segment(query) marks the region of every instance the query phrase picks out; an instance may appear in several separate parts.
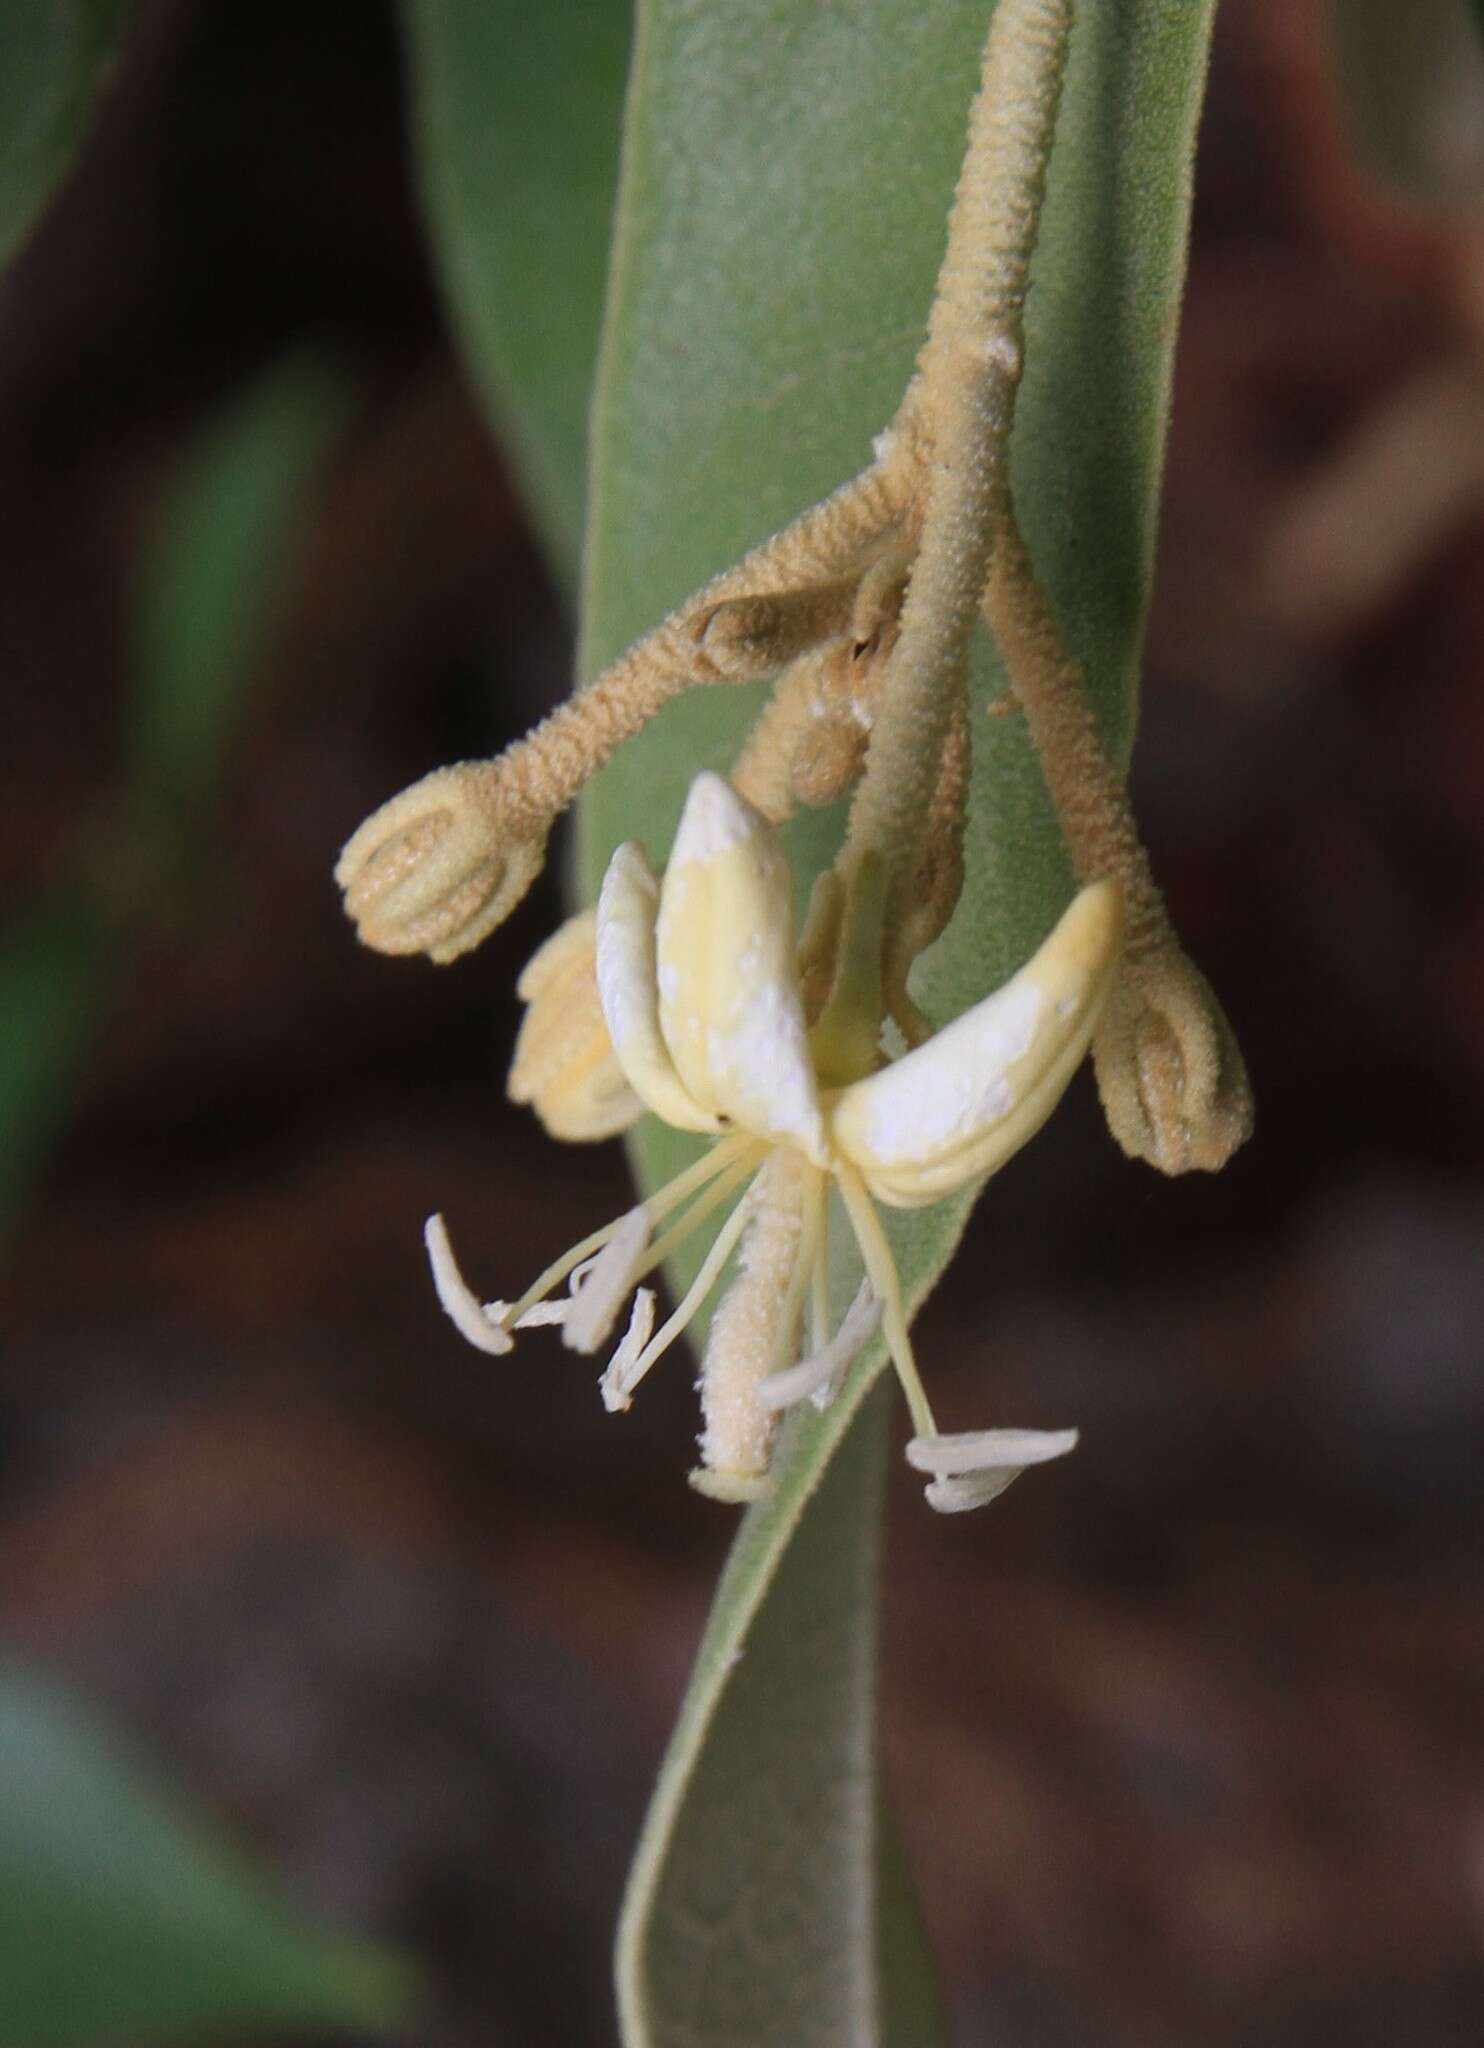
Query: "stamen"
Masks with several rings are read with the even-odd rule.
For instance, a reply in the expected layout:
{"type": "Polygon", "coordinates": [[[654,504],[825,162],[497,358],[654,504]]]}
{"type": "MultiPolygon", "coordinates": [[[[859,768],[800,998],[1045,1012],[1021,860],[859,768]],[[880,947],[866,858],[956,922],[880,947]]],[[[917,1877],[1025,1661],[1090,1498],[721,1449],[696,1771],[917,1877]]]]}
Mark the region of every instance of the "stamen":
{"type": "Polygon", "coordinates": [[[830,1296],[828,1248],[829,1214],[829,1192],[827,1183],[821,1191],[820,1226],[811,1275],[811,1351],[818,1352],[824,1349],[829,1340],[830,1296]]]}
{"type": "Polygon", "coordinates": [[[775,1370],[781,1369],[784,1361],[793,1355],[804,1297],[814,1265],[821,1226],[825,1194],[825,1178],[818,1170],[805,1164],[800,1195],[800,1222],[798,1243],[774,1336],[772,1364],[775,1370]]]}
{"type": "Polygon", "coordinates": [[[514,1348],[507,1323],[490,1316],[459,1273],[442,1214],[434,1214],[425,1223],[424,1238],[439,1303],[459,1331],[472,1346],[490,1355],[505,1355],[514,1348]]]}
{"type": "Polygon", "coordinates": [[[748,1205],[745,1199],[740,1201],[722,1226],[694,1281],[679,1305],[652,1341],[647,1344],[626,1377],[625,1392],[630,1393],[691,1321],[716,1283],[742,1232],[748,1217],[748,1205]]]}
{"type": "Polygon", "coordinates": [[[913,1438],[906,1447],[907,1461],[920,1471],[941,1476],[957,1476],[984,1471],[1018,1470],[1062,1456],[1074,1449],[1080,1437],[1076,1428],[1055,1431],[1006,1428],[913,1438]]]}
{"type": "Polygon", "coordinates": [[[937,1511],[944,1513],[966,1512],[988,1504],[1000,1496],[1020,1474],[1020,1467],[980,1477],[950,1477],[933,1480],[923,1491],[928,1504],[937,1511]]]}
{"type": "Polygon", "coordinates": [[[838,1392],[846,1370],[880,1325],[884,1304],[873,1294],[869,1282],[862,1283],[834,1338],[807,1358],[785,1370],[772,1373],[759,1384],[759,1397],[765,1406],[780,1410],[808,1397],[822,1410],[838,1392]]]}
{"type": "Polygon", "coordinates": [[[633,1369],[654,1329],[656,1295],[649,1288],[638,1288],[628,1329],[600,1380],[600,1390],[605,1407],[612,1413],[628,1409],[634,1382],[633,1369]]]}
{"type": "MultiPolygon", "coordinates": [[[[523,1331],[538,1327],[562,1325],[566,1322],[571,1306],[570,1298],[553,1302],[549,1301],[536,1304],[524,1312],[512,1327],[523,1331]]],[[[503,1321],[509,1310],[509,1304],[499,1301],[486,1303],[483,1308],[486,1315],[503,1321]]]]}
{"type": "Polygon", "coordinates": [[[636,1268],[633,1278],[637,1281],[644,1278],[662,1264],[680,1244],[684,1242],[707,1217],[753,1175],[765,1150],[761,1145],[750,1146],[731,1168],[686,1209],[676,1223],[650,1246],[642,1264],[636,1268]]]}
{"type": "Polygon", "coordinates": [[[626,1297],[632,1292],[638,1276],[636,1267],[649,1238],[650,1220],[647,1208],[641,1204],[624,1215],[603,1249],[579,1280],[574,1274],[569,1308],[564,1322],[563,1341],[567,1348],[590,1355],[606,1338],[626,1297]]]}
{"type": "Polygon", "coordinates": [[[1078,1430],[1051,1431],[1000,1429],[913,1438],[906,1447],[907,1460],[918,1470],[936,1474],[924,1492],[930,1506],[945,1513],[970,1511],[997,1498],[1025,1469],[1069,1453],[1078,1443],[1078,1430]]]}
{"type": "MultiPolygon", "coordinates": [[[[728,1168],[741,1154],[754,1148],[755,1141],[740,1133],[719,1141],[711,1150],[668,1183],[644,1205],[652,1223],[668,1213],[693,1192],[728,1168]]],[[[509,1327],[518,1327],[525,1313],[571,1274],[582,1262],[601,1250],[626,1221],[622,1215],[572,1247],[542,1273],[513,1306],[506,1319],[509,1327]]]]}
{"type": "Polygon", "coordinates": [[[927,1438],[938,1434],[928,1399],[917,1371],[909,1337],[894,1257],[872,1202],[859,1176],[842,1159],[836,1166],[836,1179],[873,1291],[882,1304],[884,1326],[890,1351],[918,1436],[927,1438]]]}

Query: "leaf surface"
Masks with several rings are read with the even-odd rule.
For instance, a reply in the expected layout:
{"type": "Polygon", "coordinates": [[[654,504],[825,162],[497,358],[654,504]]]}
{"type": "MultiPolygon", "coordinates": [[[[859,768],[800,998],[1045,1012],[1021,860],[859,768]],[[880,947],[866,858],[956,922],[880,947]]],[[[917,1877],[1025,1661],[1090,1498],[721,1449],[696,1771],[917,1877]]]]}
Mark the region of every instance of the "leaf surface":
{"type": "MultiPolygon", "coordinates": [[[[581,667],[592,675],[694,588],[869,461],[872,438],[893,414],[923,334],[988,13],[955,0],[860,0],[824,9],[771,0],[645,0],[639,14],[605,340],[595,412],[581,667]]],[[[883,1361],[877,1347],[828,1413],[790,1419],[773,1490],[742,1521],[655,1798],[625,1909],[617,1972],[628,2048],[683,2048],[767,2040],[931,2043],[931,1994],[913,2012],[899,2002],[922,1959],[887,1896],[861,1759],[874,1755],[870,1674],[878,1481],[851,1426],[883,1361]],[[785,1874],[776,1847],[781,1814],[804,1809],[811,1824],[785,1874]],[[815,1654],[816,1590],[831,1584],[830,1654],[815,1654]],[[717,1980],[747,1991],[741,2024],[704,1987],[717,1980]],[[840,1562],[847,1529],[858,1564],[840,1562]]],[[[1028,311],[1027,366],[1012,457],[1029,542],[1091,681],[1107,741],[1122,758],[1130,744],[1187,225],[1191,158],[1211,20],[1204,0],[1121,0],[1080,10],[1028,311]]],[[[937,1022],[958,1013],[1025,959],[1067,899],[1069,875],[1033,756],[1017,720],[977,716],[966,892],[948,933],[921,963],[914,992],[937,1022]]],[[[582,809],[582,879],[590,896],[617,841],[638,836],[662,859],[692,775],[728,767],[761,700],[758,691],[711,688],[672,705],[592,786],[582,809]]],[[[890,1220],[906,1294],[919,1304],[954,1248],[970,1204],[967,1197],[890,1220]]],[[[839,814],[810,816],[790,833],[801,893],[838,845],[839,814]]],[[[645,1125],[635,1151],[648,1186],[677,1169],[694,1145],[645,1125]]],[[[975,712],[1003,682],[987,647],[975,666],[975,712]]]]}
{"type": "Polygon", "coordinates": [[[411,65],[416,158],[425,216],[458,337],[502,441],[515,462],[558,575],[574,591],[583,529],[589,396],[598,347],[630,32],[629,0],[549,0],[534,6],[491,6],[488,0],[403,0],[411,65]]]}

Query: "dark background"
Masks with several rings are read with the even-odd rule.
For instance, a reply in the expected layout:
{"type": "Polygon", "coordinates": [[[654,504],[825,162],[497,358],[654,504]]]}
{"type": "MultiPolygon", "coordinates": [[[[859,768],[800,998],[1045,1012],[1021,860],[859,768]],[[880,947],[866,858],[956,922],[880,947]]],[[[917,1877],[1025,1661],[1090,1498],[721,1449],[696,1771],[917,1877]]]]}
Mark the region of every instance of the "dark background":
{"type": "MultiPolygon", "coordinates": [[[[325,336],[359,366],[365,393],[297,549],[197,873],[133,938],[112,981],[66,1127],[8,1249],[0,1372],[0,1635],[76,1685],[283,1871],[307,1908],[412,1946],[433,1975],[428,2048],[611,2040],[607,1952],[624,1866],[732,1523],[683,1484],[695,1417],[683,1366],[616,1422],[554,1343],[484,1361],[438,1316],[420,1252],[420,1218],[443,1207],[487,1270],[520,1277],[624,1202],[620,1150],[559,1148],[503,1100],[518,967],[561,914],[551,877],[491,944],[450,971],[358,952],[328,877],[337,846],[370,807],[427,768],[514,736],[567,687],[571,632],[448,340],[410,193],[397,39],[380,7],[148,5],[75,176],[0,289],[0,663],[6,681],[0,903],[11,914],[78,866],[120,775],[120,623],[152,507],[191,433],[291,340],[325,336]]],[[[1308,0],[1224,10],[1203,151],[1135,793],[1179,926],[1228,1002],[1258,1089],[1258,1137],[1222,1177],[1166,1183],[1113,1151],[1085,1076],[1044,1136],[992,1187],[919,1334],[946,1427],[992,1412],[1082,1424],[1082,1450],[983,1516],[941,1521],[893,1474],[884,1703],[900,1805],[967,2048],[1463,2047],[1484,2038],[1484,1642],[1479,1623],[1484,1050],[1484,231],[1392,204],[1336,137],[1308,0]],[[1450,498],[1406,431],[1306,541],[1316,495],[1435,372],[1456,377],[1461,483],[1450,498]],[[1390,536],[1373,573],[1347,520],[1390,536]]]]}

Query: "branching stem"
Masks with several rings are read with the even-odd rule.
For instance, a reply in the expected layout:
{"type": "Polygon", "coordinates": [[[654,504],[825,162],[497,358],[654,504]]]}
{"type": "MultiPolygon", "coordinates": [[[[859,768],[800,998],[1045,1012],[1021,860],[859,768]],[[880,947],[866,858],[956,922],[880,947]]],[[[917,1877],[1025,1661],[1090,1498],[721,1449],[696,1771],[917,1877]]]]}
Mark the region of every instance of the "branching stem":
{"type": "Polygon", "coordinates": [[[996,479],[1007,472],[1009,433],[1023,350],[1023,314],[1071,32],[1072,0],[1000,0],[993,17],[926,344],[899,417],[924,444],[925,493],[921,537],[866,765],[851,816],[847,860],[872,849],[886,860],[894,908],[912,889],[924,818],[932,804],[954,712],[966,686],[969,640],[990,571],[996,479]]]}

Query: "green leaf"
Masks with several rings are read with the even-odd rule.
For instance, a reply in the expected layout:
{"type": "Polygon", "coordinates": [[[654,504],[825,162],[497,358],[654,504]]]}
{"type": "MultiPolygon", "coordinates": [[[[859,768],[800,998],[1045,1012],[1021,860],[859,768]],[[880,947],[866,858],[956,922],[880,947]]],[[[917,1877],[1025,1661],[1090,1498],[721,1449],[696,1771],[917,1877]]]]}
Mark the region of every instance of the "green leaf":
{"type": "Polygon", "coordinates": [[[126,0],[6,0],[0,15],[0,265],[8,261],[66,170],[83,135],[93,102],[127,10],[126,0]]]}
{"type": "Polygon", "coordinates": [[[65,1120],[77,1071],[84,1055],[108,948],[104,923],[87,900],[75,895],[38,904],[24,918],[0,934],[0,1016],[6,1021],[0,1044],[0,1237],[10,1225],[65,1120]]]}
{"type": "Polygon", "coordinates": [[[308,487],[344,423],[353,389],[340,368],[324,357],[295,354],[269,370],[207,427],[165,489],[156,529],[143,552],[130,617],[130,695],[126,785],[116,818],[102,833],[71,886],[0,933],[0,1207],[0,1237],[11,1225],[65,1120],[73,1087],[86,1055],[107,974],[131,927],[171,902],[170,885],[187,872],[212,798],[308,487]]]}
{"type": "MultiPolygon", "coordinates": [[[[860,0],[828,10],[757,0],[712,7],[649,0],[640,13],[595,427],[581,665],[591,675],[691,590],[869,460],[872,436],[891,418],[921,340],[986,25],[986,9],[949,0],[860,0]]],[[[837,1489],[855,1488],[858,1533],[877,1513],[866,1460],[846,1435],[882,1359],[877,1347],[827,1414],[794,1417],[780,1446],[776,1487],[743,1522],[650,1817],[625,1912],[618,1973],[629,2048],[761,2039],[931,2042],[931,2021],[858,2033],[865,1987],[881,1981],[876,1947],[882,1886],[859,1802],[813,1801],[809,1855],[794,1868],[783,1914],[762,1895],[778,1867],[733,1851],[750,1809],[809,1779],[811,1728],[828,1724],[854,1757],[869,1753],[869,1702],[852,1644],[872,1639],[870,1574],[862,1569],[827,1660],[796,1638],[797,1686],[780,1718],[776,1667],[755,1649],[802,1612],[851,1515],[837,1489]],[[747,2028],[697,2024],[694,1973],[675,1930],[708,1929],[708,1969],[750,1987],[747,2028]],[[731,1787],[730,1822],[698,1826],[691,1808],[715,1816],[715,1786],[731,1787]]],[[[1207,0],[1126,0],[1080,9],[1028,312],[1027,366],[1013,454],[1017,498],[1032,549],[1088,674],[1108,742],[1121,757],[1130,742],[1188,216],[1190,167],[1211,22],[1207,0]]],[[[964,900],[914,986],[929,1014],[946,1020],[1011,972],[1050,926],[1070,887],[1059,837],[1020,721],[978,719],[964,900]]],[[[711,688],[674,704],[594,782],[582,812],[582,876],[593,892],[614,843],[638,835],[661,858],[694,772],[730,765],[760,694],[711,688]]],[[[967,1197],[890,1220],[908,1300],[918,1305],[954,1248],[970,1204],[967,1197]]],[[[801,887],[834,855],[840,820],[807,818],[790,836],[801,887]]],[[[650,1186],[688,1157],[687,1141],[646,1124],[635,1149],[650,1186]]],[[[1003,681],[987,647],[977,660],[976,705],[1003,681]]]]}
{"type": "MultiPolygon", "coordinates": [[[[620,1934],[620,2015],[626,2041],[850,2043],[890,2042],[894,2048],[927,2048],[942,2035],[941,2017],[890,1820],[880,1802],[874,1751],[875,1601],[881,1546],[885,1403],[878,1388],[811,1497],[791,1503],[809,1571],[783,1571],[760,1514],[745,1523],[724,1575],[635,1866],[620,1934]],[[726,1683],[740,1655],[745,1656],[746,1683],[726,1683]],[[759,1717],[774,1739],[767,1755],[759,1754],[759,1717]],[[851,1940],[838,1939],[838,1917],[855,1916],[851,1940]],[[832,1898],[836,1909],[820,1918],[820,1900],[832,1898]]],[[[785,1485],[802,1477],[795,1459],[785,1485]]]]}
{"type": "Polygon", "coordinates": [[[141,563],[131,611],[131,702],[128,740],[129,808],[135,829],[166,840],[159,852],[184,852],[213,798],[266,622],[310,484],[344,425],[355,390],[339,363],[307,351],[282,359],[236,398],[189,449],[162,502],[158,523],[141,563]]]}
{"type": "Polygon", "coordinates": [[[136,2039],[144,2043],[265,2026],[383,2028],[405,2019],[412,1982],[407,1968],[389,1955],[307,1930],[277,1893],[182,1803],[159,1787],[60,1689],[10,1660],[0,1663],[0,2038],[11,2048],[136,2039]]]}
{"type": "Polygon", "coordinates": [[[1342,87],[1358,147],[1374,167],[1403,191],[1415,197],[1444,202],[1477,201],[1484,184],[1484,0],[1412,0],[1403,8],[1391,0],[1331,0],[1330,16],[1342,87]]]}
{"type": "Polygon", "coordinates": [[[589,395],[598,347],[630,33],[630,0],[548,0],[537,6],[491,6],[488,0],[403,0],[412,75],[415,154],[427,223],[455,326],[501,440],[515,463],[559,575],[574,590],[583,529],[589,395]]]}

